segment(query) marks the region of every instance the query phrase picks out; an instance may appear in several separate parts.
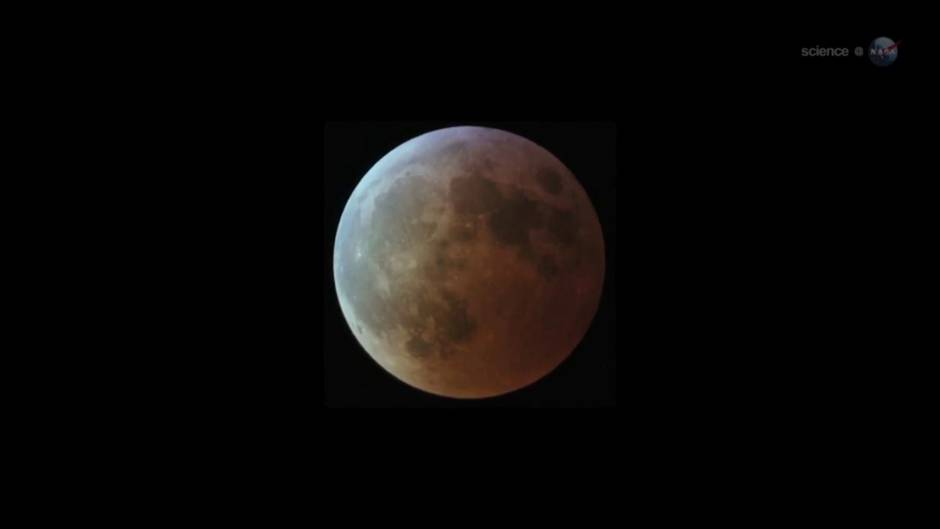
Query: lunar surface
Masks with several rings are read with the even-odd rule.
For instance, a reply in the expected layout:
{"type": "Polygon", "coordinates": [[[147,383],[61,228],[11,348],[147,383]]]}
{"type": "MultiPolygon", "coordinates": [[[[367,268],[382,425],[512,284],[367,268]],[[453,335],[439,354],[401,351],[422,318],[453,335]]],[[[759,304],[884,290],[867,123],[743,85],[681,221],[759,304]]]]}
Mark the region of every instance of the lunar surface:
{"type": "Polygon", "coordinates": [[[604,276],[604,244],[600,225],[590,200],[571,172],[554,155],[525,138],[500,130],[475,127],[454,127],[426,133],[393,149],[368,171],[349,198],[340,220],[334,248],[334,274],[339,304],[352,332],[369,355],[385,370],[409,385],[434,394],[457,398],[482,398],[503,394],[526,386],[545,376],[566,359],[584,336],[598,307],[604,276]]]}

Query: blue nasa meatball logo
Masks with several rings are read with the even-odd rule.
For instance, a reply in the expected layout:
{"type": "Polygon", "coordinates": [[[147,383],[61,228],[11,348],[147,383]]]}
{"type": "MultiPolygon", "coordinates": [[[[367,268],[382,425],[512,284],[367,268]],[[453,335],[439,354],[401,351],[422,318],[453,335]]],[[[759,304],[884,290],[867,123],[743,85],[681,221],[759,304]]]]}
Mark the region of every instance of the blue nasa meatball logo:
{"type": "Polygon", "coordinates": [[[898,46],[901,42],[895,43],[892,39],[885,37],[879,37],[872,41],[869,47],[869,57],[873,64],[880,67],[888,66],[892,64],[896,61],[898,54],[898,46]]]}

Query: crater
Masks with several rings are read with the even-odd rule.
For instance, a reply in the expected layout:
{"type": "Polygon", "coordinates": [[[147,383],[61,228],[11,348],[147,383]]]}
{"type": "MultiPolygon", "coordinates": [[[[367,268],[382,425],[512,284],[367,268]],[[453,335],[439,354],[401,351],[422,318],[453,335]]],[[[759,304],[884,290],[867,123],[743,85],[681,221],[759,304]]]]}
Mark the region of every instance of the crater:
{"type": "Polygon", "coordinates": [[[401,323],[408,331],[410,338],[405,344],[406,353],[417,358],[422,358],[433,354],[440,358],[450,357],[457,352],[457,347],[471,339],[477,329],[477,325],[468,312],[468,301],[461,298],[448,289],[439,289],[436,297],[431,291],[425,290],[411,296],[417,309],[415,313],[401,315],[401,323]]]}
{"type": "Polygon", "coordinates": [[[411,337],[406,344],[406,348],[409,354],[414,357],[421,358],[428,356],[432,351],[432,344],[425,340],[420,336],[412,334],[411,337]]]}
{"type": "Polygon", "coordinates": [[[468,143],[462,139],[442,147],[435,159],[447,159],[460,157],[465,154],[468,148],[468,143]]]}
{"type": "Polygon", "coordinates": [[[536,174],[535,178],[540,187],[547,192],[553,195],[557,195],[562,190],[562,179],[559,173],[553,169],[549,168],[541,168],[536,174]]]}
{"type": "Polygon", "coordinates": [[[503,199],[496,184],[492,181],[481,176],[477,173],[470,173],[469,175],[456,177],[451,180],[449,186],[449,198],[456,212],[463,215],[473,215],[491,212],[499,208],[503,199]]]}
{"type": "Polygon", "coordinates": [[[432,206],[433,192],[422,175],[413,174],[395,180],[389,189],[375,198],[375,206],[371,218],[363,227],[366,231],[368,252],[378,263],[384,263],[386,254],[427,241],[435,231],[439,215],[434,214],[435,210],[432,206]]]}
{"type": "Polygon", "coordinates": [[[449,238],[458,242],[468,242],[476,238],[477,232],[477,219],[473,216],[464,216],[461,218],[455,218],[453,222],[450,225],[448,232],[449,238]]]}
{"type": "Polygon", "coordinates": [[[444,304],[443,319],[439,323],[437,333],[440,337],[442,342],[459,343],[465,342],[472,336],[476,329],[476,324],[470,317],[468,311],[468,301],[460,298],[447,289],[442,289],[441,294],[444,300],[444,304]]]}
{"type": "Polygon", "coordinates": [[[557,276],[559,268],[552,256],[544,255],[539,258],[537,269],[540,275],[547,279],[551,279],[557,276]]]}
{"type": "Polygon", "coordinates": [[[577,241],[578,228],[576,215],[571,211],[552,208],[546,216],[546,229],[559,243],[566,246],[573,246],[577,241]]]}
{"type": "Polygon", "coordinates": [[[488,225],[496,240],[502,244],[520,246],[527,246],[529,242],[528,234],[530,230],[539,226],[541,222],[538,205],[526,197],[522,192],[514,191],[489,218],[488,225]]]}

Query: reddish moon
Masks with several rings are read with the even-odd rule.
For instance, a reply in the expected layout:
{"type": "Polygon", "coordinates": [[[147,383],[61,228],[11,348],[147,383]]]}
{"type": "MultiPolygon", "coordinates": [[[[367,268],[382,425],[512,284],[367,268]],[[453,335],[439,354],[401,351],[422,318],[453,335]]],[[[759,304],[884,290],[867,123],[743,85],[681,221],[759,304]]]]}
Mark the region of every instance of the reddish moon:
{"type": "Polygon", "coordinates": [[[400,380],[423,391],[454,398],[485,398],[517,390],[543,378],[567,358],[584,336],[598,308],[604,277],[604,243],[598,217],[585,191],[565,165],[545,149],[527,139],[505,131],[478,127],[455,127],[428,132],[393,149],[369,170],[350,196],[341,217],[334,246],[334,274],[338,300],[346,320],[359,343],[380,366],[400,380]]]}

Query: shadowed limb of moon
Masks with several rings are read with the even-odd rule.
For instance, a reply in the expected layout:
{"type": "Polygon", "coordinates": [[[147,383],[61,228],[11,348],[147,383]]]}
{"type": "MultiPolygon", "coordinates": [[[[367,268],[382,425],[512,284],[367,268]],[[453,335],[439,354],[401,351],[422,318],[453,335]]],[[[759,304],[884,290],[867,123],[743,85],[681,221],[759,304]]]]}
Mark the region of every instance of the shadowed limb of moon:
{"type": "Polygon", "coordinates": [[[372,358],[391,374],[410,385],[435,394],[460,398],[480,398],[506,393],[533,383],[561,364],[583,337],[598,307],[604,277],[604,245],[599,222],[588,197],[569,170],[557,158],[529,140],[504,131],[475,127],[456,127],[429,132],[398,146],[375,164],[359,183],[343,210],[334,247],[334,277],[341,309],[358,341],[372,358]]]}

